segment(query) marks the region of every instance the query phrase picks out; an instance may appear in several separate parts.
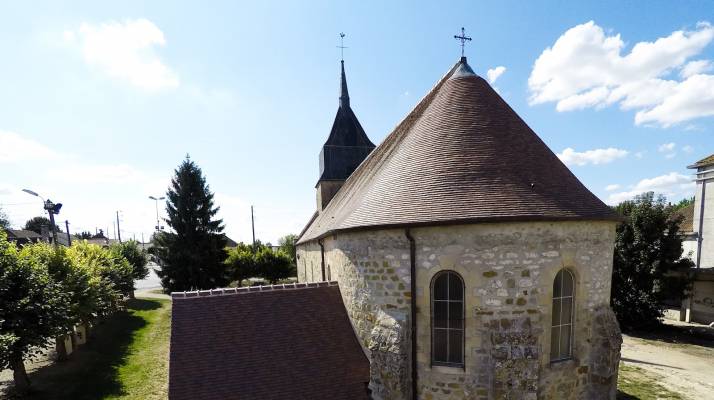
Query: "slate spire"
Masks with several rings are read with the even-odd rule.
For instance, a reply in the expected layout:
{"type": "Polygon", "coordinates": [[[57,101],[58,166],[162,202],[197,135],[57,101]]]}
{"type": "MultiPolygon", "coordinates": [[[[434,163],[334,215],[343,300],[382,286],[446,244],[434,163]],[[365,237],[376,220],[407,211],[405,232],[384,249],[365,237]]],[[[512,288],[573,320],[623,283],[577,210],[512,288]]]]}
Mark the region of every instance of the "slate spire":
{"type": "Polygon", "coordinates": [[[320,167],[320,176],[316,187],[318,191],[318,209],[322,209],[339,189],[344,182],[364,159],[368,156],[375,147],[368,137],[351,108],[344,66],[344,60],[341,60],[341,75],[339,105],[330,134],[319,155],[320,167]]]}
{"type": "Polygon", "coordinates": [[[345,72],[344,65],[344,60],[341,60],[341,88],[339,100],[339,104],[340,108],[349,108],[350,104],[349,94],[348,91],[345,72]]]}

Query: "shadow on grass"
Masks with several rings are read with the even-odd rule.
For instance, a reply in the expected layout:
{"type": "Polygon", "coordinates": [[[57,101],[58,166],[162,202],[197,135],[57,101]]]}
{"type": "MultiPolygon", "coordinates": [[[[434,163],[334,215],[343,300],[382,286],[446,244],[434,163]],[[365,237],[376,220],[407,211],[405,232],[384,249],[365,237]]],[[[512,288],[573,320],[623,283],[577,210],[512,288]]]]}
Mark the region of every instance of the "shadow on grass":
{"type": "Polygon", "coordinates": [[[629,336],[675,344],[692,344],[707,347],[714,348],[714,330],[704,326],[679,326],[663,324],[645,331],[634,331],[626,332],[629,336]]]}
{"type": "Polygon", "coordinates": [[[619,390],[618,390],[616,398],[618,400],[640,400],[640,398],[626,393],[619,390]]]}
{"type": "Polygon", "coordinates": [[[88,343],[82,346],[70,356],[68,361],[55,363],[29,374],[32,390],[27,398],[38,399],[68,399],[87,400],[102,399],[108,396],[124,394],[116,369],[124,363],[135,332],[148,324],[143,318],[133,315],[132,311],[159,309],[161,305],[160,301],[147,299],[132,299],[127,302],[127,310],[117,313],[92,329],[88,343]]]}

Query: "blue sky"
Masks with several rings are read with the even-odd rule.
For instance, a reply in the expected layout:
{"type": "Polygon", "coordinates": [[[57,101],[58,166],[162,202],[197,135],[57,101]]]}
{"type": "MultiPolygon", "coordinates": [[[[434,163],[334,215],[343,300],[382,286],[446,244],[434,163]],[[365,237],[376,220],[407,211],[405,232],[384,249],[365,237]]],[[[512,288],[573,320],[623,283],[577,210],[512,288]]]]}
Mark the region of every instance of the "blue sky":
{"type": "Polygon", "coordinates": [[[155,224],[154,204],[146,196],[164,193],[174,169],[188,152],[204,171],[225,220],[227,233],[237,240],[250,240],[250,204],[256,207],[256,235],[267,242],[300,230],[314,210],[319,150],[329,131],[338,104],[339,32],[347,33],[345,57],[352,106],[370,138],[378,144],[461,55],[453,36],[463,25],[473,39],[465,49],[471,65],[481,76],[495,78],[491,84],[590,189],[611,204],[643,190],[657,190],[675,200],[693,194],[687,165],[713,152],[714,104],[714,8],[706,2],[491,2],[226,2],[128,1],[111,3],[91,1],[63,4],[48,2],[6,2],[0,9],[0,205],[16,225],[41,212],[39,201],[19,191],[26,187],[65,204],[59,220],[69,219],[72,230],[112,229],[113,214],[120,209],[123,237],[149,235],[155,224]]]}

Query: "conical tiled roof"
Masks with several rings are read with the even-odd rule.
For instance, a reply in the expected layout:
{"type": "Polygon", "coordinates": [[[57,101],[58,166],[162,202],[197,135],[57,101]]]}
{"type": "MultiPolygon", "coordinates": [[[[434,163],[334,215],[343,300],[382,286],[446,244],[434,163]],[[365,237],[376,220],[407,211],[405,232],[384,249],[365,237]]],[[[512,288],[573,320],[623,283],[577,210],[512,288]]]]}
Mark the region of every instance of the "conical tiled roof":
{"type": "Polygon", "coordinates": [[[434,88],[354,172],[324,210],[310,223],[301,236],[300,242],[315,239],[337,231],[373,227],[422,226],[462,223],[508,221],[583,220],[618,220],[613,211],[587,189],[494,90],[485,80],[474,74],[463,57],[434,88]]]}

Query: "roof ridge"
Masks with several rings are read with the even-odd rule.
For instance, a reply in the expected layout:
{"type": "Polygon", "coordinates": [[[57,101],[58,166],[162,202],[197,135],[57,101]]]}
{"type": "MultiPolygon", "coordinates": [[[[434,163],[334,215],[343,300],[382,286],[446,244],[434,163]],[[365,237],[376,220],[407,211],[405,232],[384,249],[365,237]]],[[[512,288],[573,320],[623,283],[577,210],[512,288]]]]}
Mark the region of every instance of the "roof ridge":
{"type": "Polygon", "coordinates": [[[171,293],[171,299],[201,298],[250,293],[272,292],[277,291],[290,290],[307,289],[325,287],[338,286],[338,281],[320,281],[322,282],[302,283],[281,284],[269,285],[252,286],[233,288],[222,288],[203,290],[176,292],[171,293]]]}

